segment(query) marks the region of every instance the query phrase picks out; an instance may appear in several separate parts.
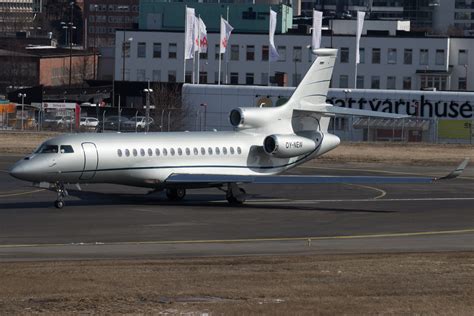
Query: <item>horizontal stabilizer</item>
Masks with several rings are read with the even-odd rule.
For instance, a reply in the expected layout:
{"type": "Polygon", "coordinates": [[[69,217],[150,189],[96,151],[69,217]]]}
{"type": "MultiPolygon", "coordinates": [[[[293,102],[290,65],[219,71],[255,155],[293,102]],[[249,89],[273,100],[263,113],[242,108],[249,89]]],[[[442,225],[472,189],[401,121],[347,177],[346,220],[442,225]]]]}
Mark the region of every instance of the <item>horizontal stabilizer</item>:
{"type": "Polygon", "coordinates": [[[432,183],[439,180],[453,179],[459,176],[467,166],[469,160],[466,159],[452,172],[448,175],[440,178],[432,177],[404,177],[370,176],[310,176],[288,175],[264,175],[260,176],[238,175],[229,175],[221,174],[217,175],[209,174],[171,174],[165,182],[174,184],[185,183],[217,184],[226,183],[244,183],[267,184],[415,184],[432,183]]]}
{"type": "Polygon", "coordinates": [[[398,119],[409,118],[410,116],[406,115],[366,110],[347,108],[329,105],[314,105],[306,102],[302,102],[302,107],[297,110],[304,111],[309,111],[318,113],[329,116],[333,116],[337,115],[342,116],[354,116],[373,117],[377,118],[398,119]]]}

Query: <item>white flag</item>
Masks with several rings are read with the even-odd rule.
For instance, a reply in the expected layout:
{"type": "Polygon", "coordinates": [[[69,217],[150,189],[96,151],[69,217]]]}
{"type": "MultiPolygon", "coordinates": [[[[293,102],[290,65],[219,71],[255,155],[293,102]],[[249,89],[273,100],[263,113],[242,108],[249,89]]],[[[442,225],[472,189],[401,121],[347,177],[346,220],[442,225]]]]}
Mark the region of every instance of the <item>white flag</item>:
{"type": "Polygon", "coordinates": [[[199,50],[199,44],[200,46],[199,39],[199,18],[195,16],[194,19],[193,37],[194,43],[194,52],[198,52],[199,50]]]}
{"type": "Polygon", "coordinates": [[[186,7],[186,19],[185,40],[185,59],[193,59],[195,50],[194,45],[195,47],[194,34],[195,12],[194,8],[190,8],[186,7]]]}
{"type": "Polygon", "coordinates": [[[312,45],[312,50],[320,48],[321,44],[321,40],[322,24],[323,13],[319,11],[315,10],[313,10],[313,18],[312,45]]]}
{"type": "Polygon", "coordinates": [[[356,64],[359,64],[360,62],[360,54],[359,52],[360,40],[362,33],[365,16],[365,12],[362,12],[358,11],[357,14],[357,25],[356,44],[356,64]]]}
{"type": "Polygon", "coordinates": [[[277,19],[277,13],[270,9],[269,31],[269,42],[270,54],[269,58],[270,62],[276,61],[279,59],[279,55],[275,46],[274,41],[274,34],[276,29],[277,19]]]}
{"type": "Polygon", "coordinates": [[[208,48],[207,34],[207,30],[206,26],[201,18],[199,18],[199,31],[200,35],[199,52],[202,53],[206,53],[208,48]]]}
{"type": "Polygon", "coordinates": [[[221,54],[225,53],[229,38],[233,29],[233,28],[226,20],[221,17],[220,36],[220,52],[221,54]]]}

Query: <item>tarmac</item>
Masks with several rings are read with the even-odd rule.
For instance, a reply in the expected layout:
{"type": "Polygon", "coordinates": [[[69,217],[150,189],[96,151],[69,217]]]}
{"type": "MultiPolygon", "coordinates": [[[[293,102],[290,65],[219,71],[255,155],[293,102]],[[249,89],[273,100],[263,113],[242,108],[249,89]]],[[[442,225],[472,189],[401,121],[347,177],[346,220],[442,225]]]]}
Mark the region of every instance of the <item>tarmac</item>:
{"type": "MultiPolygon", "coordinates": [[[[71,190],[64,209],[60,210],[54,208],[55,193],[30,186],[9,176],[7,170],[21,156],[1,155],[0,160],[0,261],[73,260],[104,259],[143,259],[183,257],[294,254],[325,254],[461,251],[474,251],[474,173],[469,166],[462,178],[433,184],[401,185],[244,185],[249,197],[244,206],[232,207],[227,204],[224,193],[216,189],[190,190],[183,202],[168,202],[162,193],[147,194],[147,189],[105,184],[82,185],[82,191],[71,190]]],[[[303,174],[360,175],[424,175],[441,176],[450,172],[455,166],[435,167],[405,167],[376,164],[312,164],[295,169],[294,173],[303,174]]]]}

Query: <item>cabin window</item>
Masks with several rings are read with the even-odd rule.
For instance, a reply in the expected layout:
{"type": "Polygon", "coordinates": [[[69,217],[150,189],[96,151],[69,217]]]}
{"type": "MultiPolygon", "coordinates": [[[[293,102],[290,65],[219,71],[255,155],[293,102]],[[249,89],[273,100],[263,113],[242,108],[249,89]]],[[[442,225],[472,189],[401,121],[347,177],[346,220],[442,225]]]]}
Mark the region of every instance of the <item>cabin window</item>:
{"type": "Polygon", "coordinates": [[[35,152],[38,153],[58,153],[58,146],[56,145],[43,145],[35,152]]]}
{"type": "Polygon", "coordinates": [[[230,153],[233,155],[235,152],[233,147],[230,147],[230,153]]]}
{"type": "Polygon", "coordinates": [[[178,151],[178,155],[181,156],[183,153],[181,148],[177,148],[179,149],[176,151],[178,151]]]}
{"type": "Polygon", "coordinates": [[[241,147],[237,147],[237,153],[240,155],[242,152],[241,147]]]}
{"type": "Polygon", "coordinates": [[[173,157],[175,155],[175,151],[174,148],[172,148],[170,149],[170,153],[173,157]]]}
{"type": "Polygon", "coordinates": [[[121,157],[122,157],[123,153],[122,155],[122,151],[123,150],[119,149],[117,151],[118,156],[121,157]]]}
{"type": "Polygon", "coordinates": [[[155,150],[155,152],[156,156],[160,156],[160,151],[157,147],[155,150]]]}
{"type": "Polygon", "coordinates": [[[135,158],[138,154],[137,149],[133,149],[133,156],[135,156],[135,158]]]}
{"type": "Polygon", "coordinates": [[[213,154],[213,150],[210,146],[208,149],[208,154],[211,155],[213,154]]]}
{"type": "Polygon", "coordinates": [[[145,150],[144,149],[140,149],[140,152],[141,156],[145,156],[145,150]]]}
{"type": "Polygon", "coordinates": [[[206,154],[205,148],[203,147],[201,147],[201,154],[204,155],[206,154]]]}
{"type": "Polygon", "coordinates": [[[216,155],[219,155],[220,154],[220,150],[219,147],[216,147],[215,150],[216,155]]]}
{"type": "Polygon", "coordinates": [[[223,147],[222,151],[224,155],[227,155],[227,148],[225,147],[223,147]]]}
{"type": "Polygon", "coordinates": [[[148,151],[148,155],[151,156],[153,155],[153,152],[151,148],[149,148],[148,151]]]}
{"type": "Polygon", "coordinates": [[[191,153],[189,148],[186,148],[186,155],[188,155],[188,157],[191,153]]]}
{"type": "Polygon", "coordinates": [[[74,151],[72,147],[73,146],[67,145],[61,145],[60,148],[60,152],[63,153],[74,153],[74,151]]]}
{"type": "Polygon", "coordinates": [[[130,152],[127,148],[125,151],[125,154],[128,158],[130,156],[130,152]]]}
{"type": "Polygon", "coordinates": [[[199,153],[197,148],[195,148],[193,149],[194,155],[198,155],[199,153]]]}
{"type": "Polygon", "coordinates": [[[163,155],[166,156],[167,156],[168,152],[166,148],[164,148],[163,151],[163,155]]]}

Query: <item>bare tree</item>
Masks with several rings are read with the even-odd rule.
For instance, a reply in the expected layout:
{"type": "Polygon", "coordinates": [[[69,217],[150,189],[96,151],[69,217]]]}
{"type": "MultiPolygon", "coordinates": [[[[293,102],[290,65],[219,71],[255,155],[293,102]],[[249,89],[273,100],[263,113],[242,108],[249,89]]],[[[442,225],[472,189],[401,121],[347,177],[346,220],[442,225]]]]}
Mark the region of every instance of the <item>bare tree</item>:
{"type": "Polygon", "coordinates": [[[153,86],[153,91],[151,100],[155,107],[154,115],[155,125],[158,130],[165,131],[176,131],[183,130],[186,125],[186,119],[189,114],[189,109],[188,107],[182,98],[180,90],[181,86],[176,84],[165,84],[155,83],[153,86]]]}

